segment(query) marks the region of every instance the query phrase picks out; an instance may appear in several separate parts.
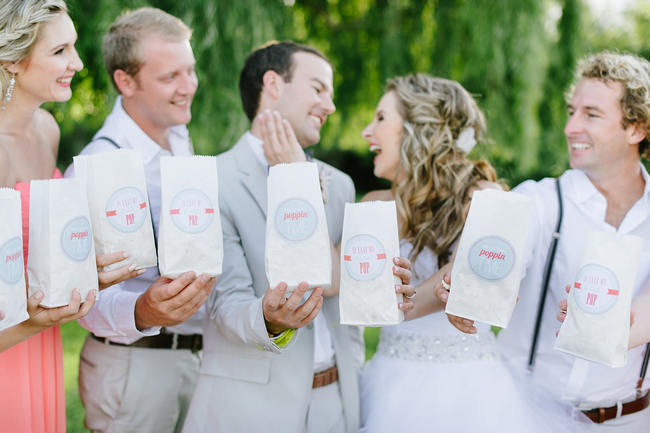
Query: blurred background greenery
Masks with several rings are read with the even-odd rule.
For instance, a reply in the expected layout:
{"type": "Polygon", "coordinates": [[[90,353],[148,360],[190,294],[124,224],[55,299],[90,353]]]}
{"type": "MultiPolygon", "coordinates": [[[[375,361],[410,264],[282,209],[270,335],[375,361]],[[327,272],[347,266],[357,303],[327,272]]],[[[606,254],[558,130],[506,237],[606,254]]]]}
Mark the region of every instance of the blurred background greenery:
{"type": "MultiPolygon", "coordinates": [[[[571,80],[576,61],[588,52],[606,49],[628,51],[650,58],[650,3],[646,0],[348,0],[150,0],[66,0],[79,34],[77,49],[86,66],[73,82],[73,98],[65,104],[47,104],[60,123],[62,134],[58,166],[64,168],[98,130],[116,98],[101,59],[101,36],[122,10],[151,4],[179,17],[195,30],[192,40],[200,85],[192,107],[193,119],[189,127],[197,153],[216,154],[228,149],[249,126],[239,103],[238,73],[248,52],[269,40],[291,39],[316,46],[329,56],[335,67],[335,101],[338,108],[325,125],[322,139],[314,154],[351,174],[360,193],[386,185],[372,176],[372,159],[360,132],[370,120],[387,78],[414,72],[425,72],[457,80],[473,93],[487,116],[490,141],[477,147],[472,156],[488,158],[508,185],[514,186],[524,179],[558,175],[568,167],[563,131],[566,114],[564,95],[571,80]]],[[[74,323],[63,326],[69,432],[81,432],[83,415],[76,388],[78,353],[86,332],[74,323]]],[[[377,342],[377,329],[367,329],[367,355],[371,357],[377,342]]]]}

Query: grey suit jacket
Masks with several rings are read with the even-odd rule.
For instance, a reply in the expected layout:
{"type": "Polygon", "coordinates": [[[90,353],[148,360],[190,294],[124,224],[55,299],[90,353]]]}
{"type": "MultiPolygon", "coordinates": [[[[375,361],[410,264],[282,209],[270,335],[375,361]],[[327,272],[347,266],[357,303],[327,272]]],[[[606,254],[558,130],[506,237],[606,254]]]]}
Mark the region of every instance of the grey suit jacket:
{"type": "MultiPolygon", "coordinates": [[[[204,328],[204,345],[201,372],[184,431],[189,432],[273,432],[302,433],[305,425],[313,377],[314,332],[311,324],[299,330],[292,343],[281,350],[268,338],[262,310],[262,298],[268,287],[264,262],[267,197],[267,173],[254,155],[247,141],[242,138],[233,148],[218,157],[220,206],[224,245],[223,272],[207,304],[210,313],[204,328]]],[[[351,433],[359,431],[358,369],[363,362],[364,345],[360,328],[340,325],[338,296],[324,299],[323,307],[334,347],[347,431],[351,433]]],[[[328,181],[329,196],[325,208],[329,232],[335,244],[340,243],[345,202],[354,202],[354,186],[349,176],[317,160],[328,181]]]]}

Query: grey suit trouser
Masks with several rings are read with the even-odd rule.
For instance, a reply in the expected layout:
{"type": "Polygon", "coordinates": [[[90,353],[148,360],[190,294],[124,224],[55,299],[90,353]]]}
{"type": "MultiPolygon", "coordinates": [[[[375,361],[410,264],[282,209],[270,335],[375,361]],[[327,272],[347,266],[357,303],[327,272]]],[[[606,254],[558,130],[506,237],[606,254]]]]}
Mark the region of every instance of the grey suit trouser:
{"type": "Polygon", "coordinates": [[[109,345],[100,342],[88,335],[82,350],[79,369],[79,390],[81,399],[86,411],[85,426],[93,432],[112,433],[177,433],[181,431],[198,376],[199,371],[200,355],[189,350],[154,349],[109,345]]]}
{"type": "Polygon", "coordinates": [[[312,389],[311,396],[304,433],[345,433],[345,419],[343,414],[342,401],[340,395],[340,389],[337,381],[331,384],[320,388],[312,389]]]}

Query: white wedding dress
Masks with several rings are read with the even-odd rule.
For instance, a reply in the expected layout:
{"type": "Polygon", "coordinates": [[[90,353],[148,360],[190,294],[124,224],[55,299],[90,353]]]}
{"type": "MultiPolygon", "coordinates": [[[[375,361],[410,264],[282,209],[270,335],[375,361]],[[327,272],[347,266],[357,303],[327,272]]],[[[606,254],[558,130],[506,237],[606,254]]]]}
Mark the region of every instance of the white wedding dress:
{"type": "MultiPolygon", "coordinates": [[[[474,335],[463,334],[449,323],[445,313],[441,311],[418,319],[382,328],[376,354],[362,369],[360,377],[362,433],[428,432],[459,433],[483,432],[518,433],[533,431],[547,431],[546,427],[540,428],[540,424],[548,425],[543,412],[533,403],[528,392],[514,378],[500,359],[495,347],[495,337],[488,325],[477,324],[478,333],[474,335]]],[[[437,260],[431,250],[425,249],[418,256],[411,269],[415,270],[413,286],[431,276],[437,269],[437,260]]],[[[401,257],[408,257],[412,245],[403,242],[400,249],[401,257]]],[[[548,431],[562,431],[563,427],[549,426],[548,431]]]]}

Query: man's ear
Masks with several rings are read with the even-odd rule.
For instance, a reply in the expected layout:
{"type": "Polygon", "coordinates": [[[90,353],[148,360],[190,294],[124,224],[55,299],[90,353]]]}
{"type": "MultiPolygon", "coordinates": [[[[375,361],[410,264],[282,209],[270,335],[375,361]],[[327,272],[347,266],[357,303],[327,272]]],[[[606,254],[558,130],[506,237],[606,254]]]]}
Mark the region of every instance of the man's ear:
{"type": "Polygon", "coordinates": [[[284,82],[283,78],[276,72],[272,70],[267,70],[264,74],[262,79],[263,85],[262,91],[265,92],[274,99],[278,100],[281,95],[283,90],[284,82]]]}
{"type": "Polygon", "coordinates": [[[647,136],[645,129],[638,123],[634,123],[636,124],[629,125],[626,130],[626,134],[628,139],[629,144],[637,145],[647,136]]]}
{"type": "Polygon", "coordinates": [[[123,96],[128,97],[132,96],[138,87],[138,83],[136,82],[135,78],[130,75],[123,70],[118,69],[114,71],[113,76],[114,81],[119,91],[123,96]]]}

